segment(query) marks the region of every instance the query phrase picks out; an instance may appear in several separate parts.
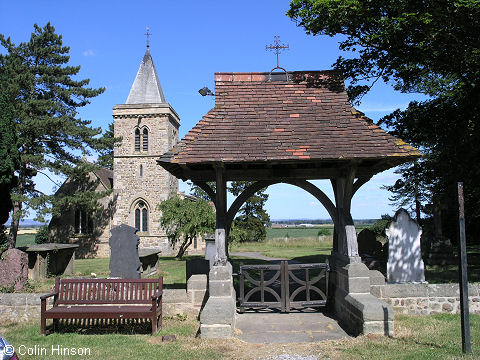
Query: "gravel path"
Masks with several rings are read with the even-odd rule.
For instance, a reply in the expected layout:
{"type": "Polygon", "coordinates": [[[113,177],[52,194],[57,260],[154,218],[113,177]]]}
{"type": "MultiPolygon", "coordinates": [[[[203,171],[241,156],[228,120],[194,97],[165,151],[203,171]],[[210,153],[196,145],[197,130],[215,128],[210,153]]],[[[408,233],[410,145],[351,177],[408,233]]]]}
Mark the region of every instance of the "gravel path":
{"type": "Polygon", "coordinates": [[[268,257],[263,255],[259,252],[230,252],[230,255],[244,257],[262,260],[269,261],[276,261],[287,260],[285,259],[280,258],[276,258],[268,257]]]}
{"type": "Polygon", "coordinates": [[[317,357],[312,355],[304,356],[296,354],[283,354],[279,355],[274,355],[267,358],[260,358],[256,360],[318,360],[318,358],[317,357]]]}

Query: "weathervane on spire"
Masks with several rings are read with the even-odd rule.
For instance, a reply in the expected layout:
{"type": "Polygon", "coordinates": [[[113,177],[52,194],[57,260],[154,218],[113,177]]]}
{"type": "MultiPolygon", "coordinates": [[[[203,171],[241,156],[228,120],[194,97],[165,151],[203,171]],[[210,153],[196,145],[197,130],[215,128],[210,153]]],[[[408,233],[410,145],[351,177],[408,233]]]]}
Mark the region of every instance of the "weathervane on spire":
{"type": "Polygon", "coordinates": [[[147,26],[146,28],[147,32],[145,33],[147,40],[147,48],[149,48],[150,44],[150,35],[153,35],[149,32],[150,28],[147,26]]]}
{"type": "Polygon", "coordinates": [[[276,69],[281,69],[285,71],[285,72],[287,71],[283,68],[279,66],[279,53],[284,49],[289,49],[289,45],[281,45],[281,44],[279,40],[279,36],[275,36],[275,45],[266,46],[266,51],[271,50],[275,50],[277,59],[277,65],[276,67],[272,69],[272,71],[276,69]]]}

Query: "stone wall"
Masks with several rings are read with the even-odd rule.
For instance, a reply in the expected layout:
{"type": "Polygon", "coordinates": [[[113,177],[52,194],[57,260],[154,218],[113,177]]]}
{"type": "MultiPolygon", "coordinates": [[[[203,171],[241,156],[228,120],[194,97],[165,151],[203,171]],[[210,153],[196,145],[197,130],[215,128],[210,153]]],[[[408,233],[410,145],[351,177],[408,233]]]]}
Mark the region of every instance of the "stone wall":
{"type": "MultiPolygon", "coordinates": [[[[197,317],[206,299],[207,287],[207,275],[193,275],[188,282],[187,290],[181,289],[164,289],[163,302],[163,316],[172,316],[178,314],[189,314],[197,317]]],[[[0,324],[16,322],[38,321],[40,324],[40,296],[44,294],[30,293],[0,293],[0,324]]],[[[47,299],[47,309],[52,306],[52,298],[47,299]]]]}
{"type": "MultiPolygon", "coordinates": [[[[371,285],[371,294],[391,305],[396,313],[423,315],[442,313],[460,313],[460,294],[458,284],[386,284],[382,285],[371,285]]],[[[469,312],[472,313],[480,314],[480,284],[469,284],[469,312]]]]}

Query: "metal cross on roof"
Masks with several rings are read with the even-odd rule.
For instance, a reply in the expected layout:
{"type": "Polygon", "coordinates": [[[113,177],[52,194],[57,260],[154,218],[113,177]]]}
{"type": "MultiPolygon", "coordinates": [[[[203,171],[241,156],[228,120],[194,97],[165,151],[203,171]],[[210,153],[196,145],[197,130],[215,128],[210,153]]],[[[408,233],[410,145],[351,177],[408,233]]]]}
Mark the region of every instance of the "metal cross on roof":
{"type": "Polygon", "coordinates": [[[275,45],[269,45],[271,46],[266,45],[266,51],[271,50],[276,50],[277,64],[276,68],[285,70],[279,66],[279,53],[284,49],[289,49],[289,45],[281,45],[280,41],[279,40],[279,36],[275,36],[275,45]]]}
{"type": "Polygon", "coordinates": [[[153,34],[149,32],[150,28],[148,27],[146,28],[147,32],[143,35],[146,35],[147,39],[147,48],[149,48],[150,42],[150,35],[151,35],[153,34]]]}

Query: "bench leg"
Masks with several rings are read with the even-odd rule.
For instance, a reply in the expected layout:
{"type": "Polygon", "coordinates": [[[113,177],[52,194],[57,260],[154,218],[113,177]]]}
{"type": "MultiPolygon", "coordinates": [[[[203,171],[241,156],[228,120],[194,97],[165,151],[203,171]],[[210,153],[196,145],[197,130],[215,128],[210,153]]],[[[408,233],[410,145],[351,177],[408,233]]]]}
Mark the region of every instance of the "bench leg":
{"type": "Polygon", "coordinates": [[[54,333],[57,329],[58,331],[58,327],[59,321],[58,319],[53,319],[53,331],[54,333]]]}
{"type": "Polygon", "coordinates": [[[46,319],[44,315],[45,314],[41,314],[41,334],[46,335],[46,319]]]}
{"type": "Polygon", "coordinates": [[[152,335],[154,335],[157,331],[157,320],[154,316],[152,319],[152,335]]]}

